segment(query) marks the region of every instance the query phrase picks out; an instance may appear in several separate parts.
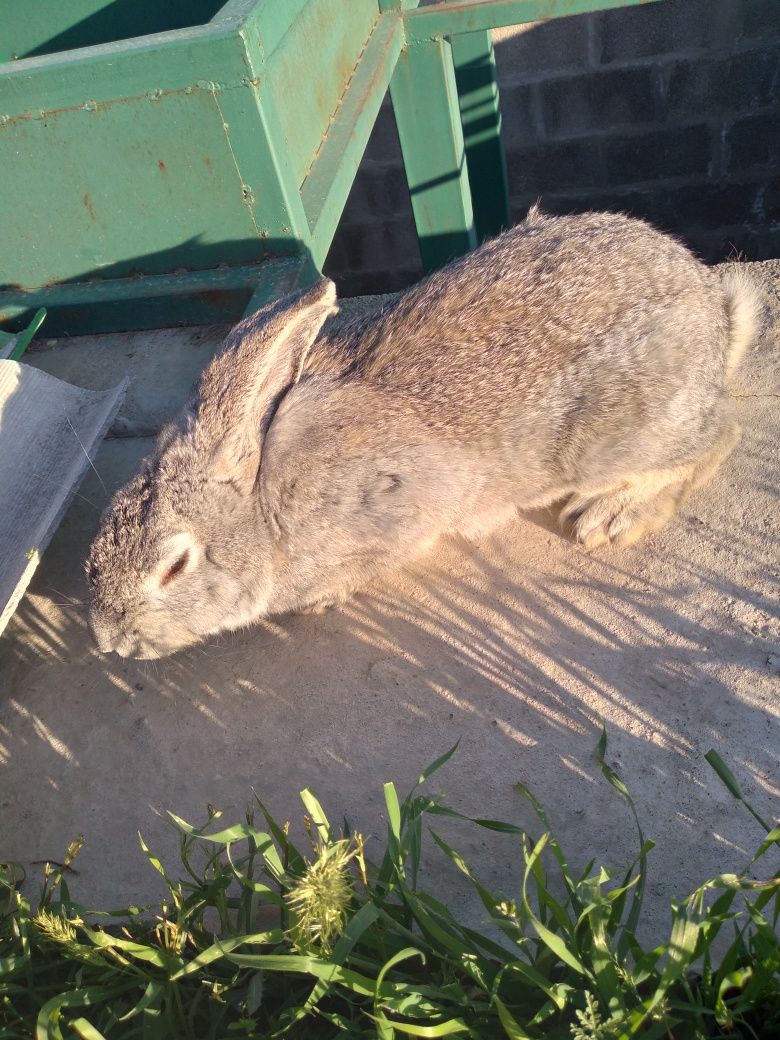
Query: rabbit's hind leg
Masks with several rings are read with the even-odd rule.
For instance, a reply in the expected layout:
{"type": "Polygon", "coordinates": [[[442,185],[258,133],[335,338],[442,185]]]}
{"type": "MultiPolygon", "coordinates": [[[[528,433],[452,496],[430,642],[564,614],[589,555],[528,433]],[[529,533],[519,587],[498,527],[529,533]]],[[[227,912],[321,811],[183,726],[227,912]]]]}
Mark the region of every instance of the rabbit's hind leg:
{"type": "Polygon", "coordinates": [[[569,527],[574,538],[590,550],[609,543],[625,546],[633,544],[646,534],[659,530],[673,515],[683,495],[686,479],[690,472],[688,467],[688,472],[683,476],[668,470],[653,471],[627,480],[620,485],[598,493],[577,493],[568,500],[561,513],[561,520],[569,527]]]}
{"type": "Polygon", "coordinates": [[[700,458],[694,465],[686,490],[690,491],[699,488],[710,479],[725,460],[732,452],[740,440],[741,430],[738,424],[728,418],[723,424],[715,441],[709,452],[700,458]]]}
{"type": "Polygon", "coordinates": [[[731,452],[739,439],[739,429],[734,423],[725,422],[709,451],[695,462],[648,471],[625,479],[618,485],[601,489],[585,489],[570,496],[561,512],[561,521],[569,526],[573,537],[587,548],[594,548],[609,543],[625,546],[633,544],[645,535],[657,531],[667,523],[689,492],[707,481],[731,452]]]}

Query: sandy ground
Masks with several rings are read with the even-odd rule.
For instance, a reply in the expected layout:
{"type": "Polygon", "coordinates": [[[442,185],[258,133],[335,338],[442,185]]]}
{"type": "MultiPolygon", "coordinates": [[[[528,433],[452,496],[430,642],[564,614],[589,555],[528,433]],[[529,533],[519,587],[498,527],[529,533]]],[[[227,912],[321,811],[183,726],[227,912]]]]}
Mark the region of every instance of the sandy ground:
{"type": "MultiPolygon", "coordinates": [[[[717,747],[765,815],[777,814],[780,791],[780,623],[778,619],[780,440],[778,353],[780,262],[751,266],[766,286],[772,317],[732,389],[745,437],[735,455],[665,531],[633,549],[586,553],[559,536],[543,517],[521,518],[476,544],[447,541],[429,559],[324,615],[293,617],[223,638],[160,663],[130,662],[95,651],[85,625],[82,562],[107,492],[131,475],[159,421],[179,402],[220,339],[221,329],[200,329],[61,342],[27,360],[83,385],[106,386],[128,370],[136,382],[116,431],[126,435],[106,441],[0,645],[0,858],[21,860],[30,870],[30,891],[43,858],[60,859],[69,840],[81,831],[87,839],[70,886],[76,898],[95,905],[145,901],[159,893],[158,880],[139,848],[137,831],[173,865],[176,843],[164,809],[201,823],[208,803],[226,808],[225,820],[238,820],[254,786],[280,818],[300,818],[299,788],[313,786],[336,822],[343,817],[372,836],[383,834],[381,782],[393,778],[403,792],[426,764],[460,739],[459,752],[431,784],[463,813],[507,818],[539,829],[511,784],[519,778],[538,793],[575,865],[597,855],[619,866],[635,854],[635,837],[627,807],[599,775],[592,756],[603,722],[610,732],[609,756],[633,791],[646,833],[655,839],[646,928],[659,936],[668,925],[668,902],[718,871],[740,868],[761,837],[753,820],[734,803],[702,758],[708,748],[717,747]]],[[[515,839],[442,826],[487,880],[514,896],[520,857],[515,839]]],[[[427,886],[458,901],[461,890],[430,848],[426,857],[427,886]]]]}

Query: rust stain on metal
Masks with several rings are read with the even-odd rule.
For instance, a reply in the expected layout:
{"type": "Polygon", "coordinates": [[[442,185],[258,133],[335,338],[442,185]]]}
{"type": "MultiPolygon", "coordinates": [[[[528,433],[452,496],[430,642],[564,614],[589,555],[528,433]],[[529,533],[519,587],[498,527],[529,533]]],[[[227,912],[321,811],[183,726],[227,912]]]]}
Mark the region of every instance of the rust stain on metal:
{"type": "Polygon", "coordinates": [[[162,159],[158,159],[158,167],[161,172],[166,172],[167,168],[165,163],[162,159]]]}
{"type": "Polygon", "coordinates": [[[242,288],[237,290],[231,289],[209,289],[197,291],[193,294],[194,298],[202,302],[216,305],[223,304],[230,304],[235,302],[235,297],[237,292],[249,292],[242,288]]]}
{"type": "Polygon", "coordinates": [[[82,196],[82,203],[92,222],[97,222],[97,218],[93,207],[90,193],[88,192],[82,196]]]}

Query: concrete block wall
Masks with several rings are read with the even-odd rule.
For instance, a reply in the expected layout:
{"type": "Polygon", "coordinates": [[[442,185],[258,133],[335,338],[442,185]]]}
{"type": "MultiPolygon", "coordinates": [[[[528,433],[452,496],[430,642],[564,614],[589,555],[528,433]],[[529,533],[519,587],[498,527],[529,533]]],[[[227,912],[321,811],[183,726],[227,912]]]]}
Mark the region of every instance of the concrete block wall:
{"type": "MultiPolygon", "coordinates": [[[[664,0],[660,3],[499,30],[494,34],[513,222],[521,220],[529,205],[541,196],[543,207],[556,213],[606,208],[636,214],[679,236],[709,262],[740,254],[751,261],[780,256],[780,0],[664,0]]],[[[419,259],[408,194],[390,100],[385,101],[325,268],[344,295],[395,290],[420,277],[419,259]]]]}

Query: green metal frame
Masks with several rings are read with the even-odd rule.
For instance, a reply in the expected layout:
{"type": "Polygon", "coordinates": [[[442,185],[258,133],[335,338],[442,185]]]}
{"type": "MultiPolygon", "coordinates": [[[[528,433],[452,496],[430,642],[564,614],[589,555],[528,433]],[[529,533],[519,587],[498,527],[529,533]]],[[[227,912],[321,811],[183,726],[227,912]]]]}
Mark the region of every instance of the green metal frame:
{"type": "Polygon", "coordinates": [[[383,98],[390,88],[424,266],[429,271],[498,232],[510,220],[491,28],[653,0],[453,0],[418,8],[416,0],[226,0],[168,0],[73,0],[66,6],[58,0],[5,0],[3,38],[21,51],[0,67],[0,169],[4,170],[0,214],[4,244],[0,257],[0,324],[21,329],[40,306],[47,307],[50,334],[151,327],[174,323],[228,320],[281,292],[312,280],[324,263],[383,98]],[[62,8],[78,14],[78,26],[64,16],[62,8]],[[148,35],[127,39],[136,24],[148,35]]]}
{"type": "Polygon", "coordinates": [[[32,339],[44,322],[46,315],[46,310],[42,307],[35,314],[28,327],[15,334],[0,331],[0,360],[19,361],[24,354],[32,339]]]}

